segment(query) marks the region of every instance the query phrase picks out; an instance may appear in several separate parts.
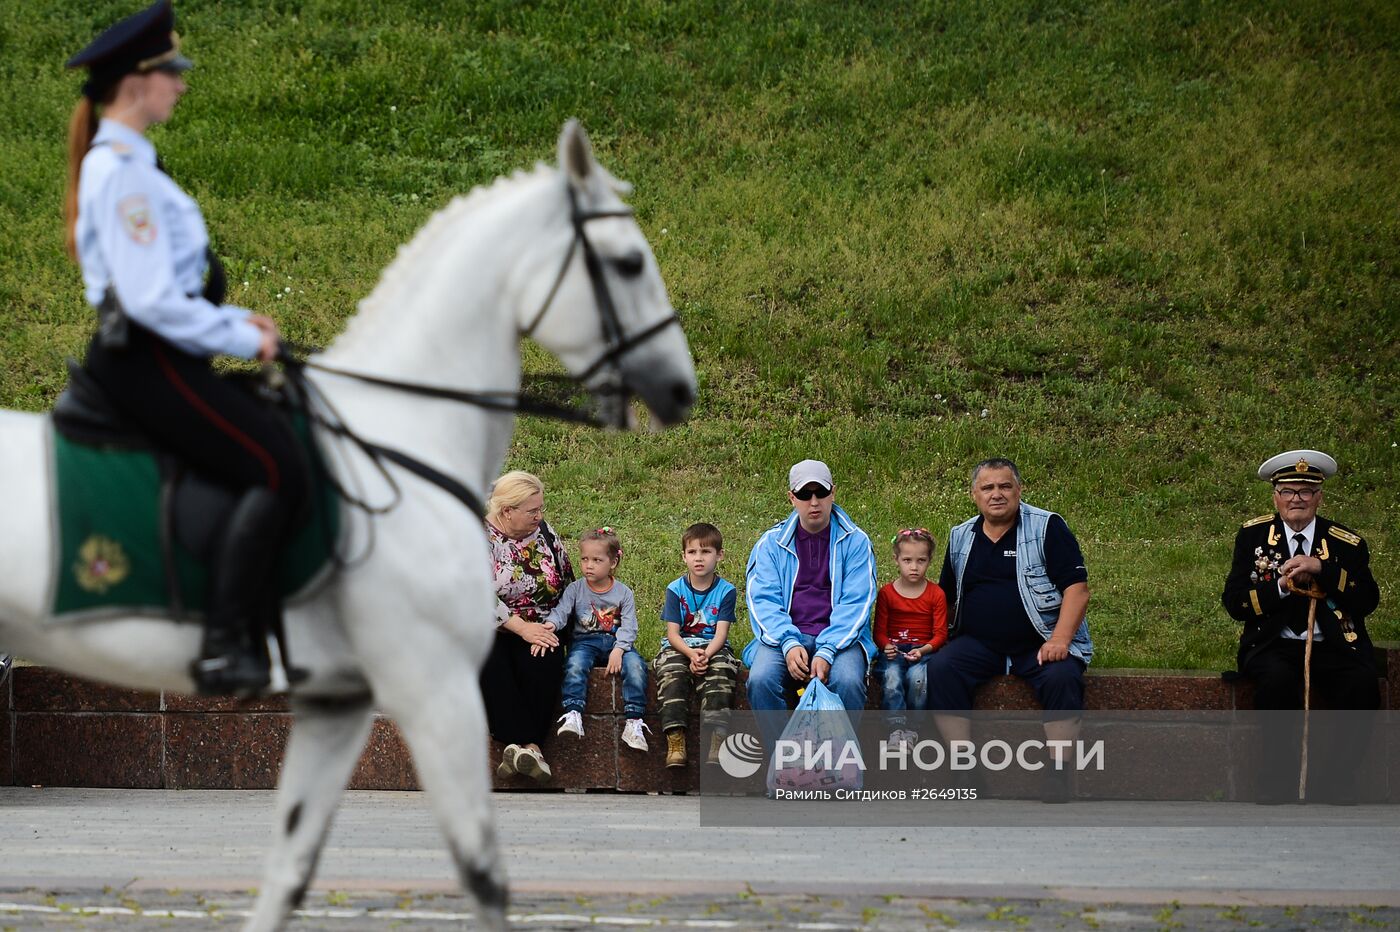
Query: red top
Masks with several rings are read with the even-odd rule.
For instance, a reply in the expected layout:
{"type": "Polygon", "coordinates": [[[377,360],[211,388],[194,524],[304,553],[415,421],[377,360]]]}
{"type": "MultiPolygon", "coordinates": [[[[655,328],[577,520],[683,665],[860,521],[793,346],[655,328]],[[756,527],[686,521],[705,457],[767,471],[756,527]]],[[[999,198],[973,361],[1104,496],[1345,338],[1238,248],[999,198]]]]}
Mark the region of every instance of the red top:
{"type": "Polygon", "coordinates": [[[947,642],[947,609],[945,596],[940,586],[928,581],[922,594],[912,600],[897,593],[894,583],[888,583],[880,589],[877,597],[873,635],[876,644],[882,651],[888,643],[910,644],[927,643],[935,651],[947,642]]]}

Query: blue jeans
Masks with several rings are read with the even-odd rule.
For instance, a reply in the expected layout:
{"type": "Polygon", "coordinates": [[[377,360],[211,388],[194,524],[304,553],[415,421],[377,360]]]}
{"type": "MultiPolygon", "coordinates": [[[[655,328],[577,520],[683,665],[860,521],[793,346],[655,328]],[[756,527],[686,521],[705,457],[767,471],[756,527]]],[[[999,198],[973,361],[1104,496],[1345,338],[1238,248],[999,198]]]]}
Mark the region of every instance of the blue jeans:
{"type": "MultiPolygon", "coordinates": [[[[875,678],[880,682],[882,690],[881,709],[889,711],[899,712],[910,709],[923,710],[927,704],[929,678],[928,667],[933,654],[927,654],[912,662],[905,659],[902,653],[921,645],[917,644],[895,644],[901,655],[890,660],[883,652],[877,656],[874,671],[875,678]]],[[[890,724],[901,726],[906,723],[906,716],[892,714],[889,718],[890,724]]]]}
{"type": "MultiPolygon", "coordinates": [[[[788,672],[785,659],[779,649],[760,643],[754,656],[748,679],[747,687],[750,705],[754,711],[785,711],[795,707],[797,684],[788,672]]],[[[848,712],[858,714],[864,709],[866,701],[866,677],[869,665],[865,652],[859,643],[854,643],[836,655],[826,685],[839,695],[848,712]]],[[[809,654],[809,663],[815,652],[816,637],[799,633],[798,638],[809,654]]]]}
{"type": "MultiPolygon", "coordinates": [[[[747,688],[750,706],[754,712],[760,735],[769,756],[789,719],[788,713],[797,703],[796,691],[799,685],[791,676],[781,650],[759,642],[749,673],[747,688]]],[[[870,664],[863,648],[857,641],[837,654],[825,684],[841,698],[853,730],[858,730],[860,718],[866,704],[866,677],[870,664]]],[[[815,653],[816,637],[799,633],[797,637],[808,653],[809,665],[815,653]]],[[[771,791],[773,774],[770,768],[769,777],[771,791]]]]}
{"type": "MultiPolygon", "coordinates": [[[[584,712],[590,671],[595,667],[605,666],[616,641],[613,635],[601,633],[580,633],[575,636],[565,659],[562,687],[562,706],[565,711],[584,712]]],[[[636,650],[632,649],[623,653],[621,674],[623,682],[624,713],[627,718],[641,718],[645,712],[647,679],[646,664],[636,650]]]]}

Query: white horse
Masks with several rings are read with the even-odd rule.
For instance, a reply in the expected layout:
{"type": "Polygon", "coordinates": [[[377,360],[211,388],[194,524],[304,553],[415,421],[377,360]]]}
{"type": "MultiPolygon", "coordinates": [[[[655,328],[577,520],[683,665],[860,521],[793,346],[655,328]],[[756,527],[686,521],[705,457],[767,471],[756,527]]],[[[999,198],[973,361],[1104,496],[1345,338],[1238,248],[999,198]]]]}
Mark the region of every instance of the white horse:
{"type": "MultiPolygon", "coordinates": [[[[390,465],[404,498],[394,510],[371,519],[345,514],[354,539],[364,545],[370,520],[375,544],[364,562],[339,573],[309,601],[289,607],[286,624],[291,656],[312,675],[291,692],[294,722],[279,781],[274,845],[249,930],[279,929],[305,892],[336,806],[367,738],[376,707],[393,716],[410,748],[465,888],[475,896],[486,926],[504,928],[507,889],[491,812],[485,717],[477,676],[493,640],[494,594],[482,522],[444,489],[390,465]]],[[[472,391],[517,391],[521,380],[520,337],[529,332],[590,390],[620,380],[668,425],[686,418],[697,392],[693,364],[648,243],[619,197],[631,190],[595,162],[585,133],[571,120],[558,138],[559,170],[541,165],[460,197],[436,214],[392,262],[345,332],[312,363],[385,379],[472,391]]],[[[49,416],[0,410],[0,651],[129,688],[190,692],[189,668],[201,645],[199,627],[143,616],[56,626],[45,615],[55,561],[46,452],[49,416]]],[[[513,428],[513,413],[402,393],[341,374],[321,373],[309,378],[360,437],[423,461],[481,497],[502,467],[513,428]]],[[[361,453],[330,463],[338,478],[376,476],[361,453]]]]}

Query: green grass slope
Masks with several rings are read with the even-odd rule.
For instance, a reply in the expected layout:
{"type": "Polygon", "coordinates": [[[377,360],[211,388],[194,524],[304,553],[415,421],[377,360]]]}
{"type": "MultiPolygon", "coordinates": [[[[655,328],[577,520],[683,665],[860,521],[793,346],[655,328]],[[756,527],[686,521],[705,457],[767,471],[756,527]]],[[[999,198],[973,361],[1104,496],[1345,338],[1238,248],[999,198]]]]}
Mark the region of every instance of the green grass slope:
{"type": "MultiPolygon", "coordinates": [[[[1237,630],[1217,604],[1235,527],[1269,508],[1268,489],[1251,475],[1264,457],[1298,445],[1331,451],[1345,470],[1329,487],[1324,512],[1367,535],[1384,598],[1372,632],[1397,637],[1397,445],[1400,222],[1400,8],[1391,2],[1159,2],[659,3],[186,0],[176,14],[197,69],[174,121],[152,133],[171,171],[201,201],[239,302],[274,314],[294,339],[329,340],[403,240],[452,195],[551,154],[560,124],[580,116],[605,164],[636,185],[635,202],[694,348],[703,392],[692,423],[661,436],[604,434],[546,423],[521,423],[509,462],[545,477],[551,521],[567,536],[607,522],[621,529],[627,555],[619,576],[637,590],[649,652],[665,583],[679,573],[678,532],[695,519],[718,523],[728,542],[724,572],[737,582],[755,537],[786,513],[785,468],[805,455],[827,459],[837,476],[839,500],[875,538],[883,577],[893,573],[885,542],[900,525],[928,525],[938,536],[971,512],[966,473],[984,455],[1010,455],[1024,467],[1027,500],[1064,513],[1085,547],[1092,584],[1091,620],[1103,665],[1229,667],[1237,630]]],[[[63,386],[62,356],[79,352],[92,325],[75,268],[62,256],[60,216],[65,126],[80,83],[60,63],[134,3],[66,1],[0,7],[0,349],[0,405],[42,410],[63,386]]]]}

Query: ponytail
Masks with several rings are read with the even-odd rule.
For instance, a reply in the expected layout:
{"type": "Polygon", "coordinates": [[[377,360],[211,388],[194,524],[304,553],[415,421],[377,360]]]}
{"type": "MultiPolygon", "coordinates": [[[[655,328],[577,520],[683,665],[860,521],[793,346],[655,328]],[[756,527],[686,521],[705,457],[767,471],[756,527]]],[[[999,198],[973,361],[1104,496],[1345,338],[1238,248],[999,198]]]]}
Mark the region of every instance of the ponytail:
{"type": "Polygon", "coordinates": [[[90,148],[98,127],[96,108],[91,99],[84,94],[80,99],[72,114],[69,127],[67,187],[64,200],[65,236],[67,251],[71,258],[77,259],[76,238],[76,225],[78,210],[78,189],[80,172],[83,159],[90,148]]]}

